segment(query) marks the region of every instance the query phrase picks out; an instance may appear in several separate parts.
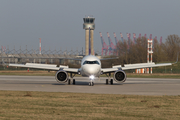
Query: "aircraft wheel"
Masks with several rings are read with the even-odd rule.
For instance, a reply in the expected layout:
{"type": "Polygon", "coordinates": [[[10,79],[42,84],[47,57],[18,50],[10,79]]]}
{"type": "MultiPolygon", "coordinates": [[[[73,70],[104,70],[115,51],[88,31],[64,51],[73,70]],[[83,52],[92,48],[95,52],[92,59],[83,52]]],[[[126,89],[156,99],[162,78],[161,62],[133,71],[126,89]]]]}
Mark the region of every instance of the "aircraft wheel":
{"type": "Polygon", "coordinates": [[[91,86],[91,82],[89,82],[89,86],[91,86]]]}
{"type": "Polygon", "coordinates": [[[108,79],[106,79],[106,84],[108,84],[108,79]]]}
{"type": "Polygon", "coordinates": [[[94,86],[94,82],[92,82],[91,86],[94,86]]]}
{"type": "Polygon", "coordinates": [[[69,86],[71,83],[71,79],[69,79],[68,82],[69,86]]]}
{"type": "Polygon", "coordinates": [[[110,82],[112,86],[113,83],[113,79],[112,78],[110,82]]]}
{"type": "Polygon", "coordinates": [[[73,79],[73,85],[75,85],[75,79],[73,79]]]}

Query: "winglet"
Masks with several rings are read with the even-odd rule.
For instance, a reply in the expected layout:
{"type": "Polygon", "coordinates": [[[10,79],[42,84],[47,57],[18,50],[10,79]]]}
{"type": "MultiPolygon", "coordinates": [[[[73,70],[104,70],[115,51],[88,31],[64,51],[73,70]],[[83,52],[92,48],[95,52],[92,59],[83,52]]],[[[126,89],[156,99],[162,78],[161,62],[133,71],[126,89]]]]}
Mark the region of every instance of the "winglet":
{"type": "Polygon", "coordinates": [[[178,61],[179,51],[177,54],[177,58],[176,62],[175,62],[171,64],[176,64],[178,61]]]}

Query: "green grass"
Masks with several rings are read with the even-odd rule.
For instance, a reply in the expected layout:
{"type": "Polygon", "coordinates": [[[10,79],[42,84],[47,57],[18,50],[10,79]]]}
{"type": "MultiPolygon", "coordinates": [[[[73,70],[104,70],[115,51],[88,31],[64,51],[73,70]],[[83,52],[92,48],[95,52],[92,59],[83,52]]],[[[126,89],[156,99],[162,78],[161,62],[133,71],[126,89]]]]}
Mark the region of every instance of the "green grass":
{"type": "Polygon", "coordinates": [[[150,74],[135,74],[127,73],[127,77],[130,78],[167,78],[180,79],[180,74],[160,74],[156,73],[150,74]]]}
{"type": "Polygon", "coordinates": [[[0,71],[0,75],[13,75],[28,76],[54,76],[56,72],[54,71],[49,71],[51,72],[45,71],[29,71],[29,72],[26,70],[15,70],[11,71],[0,71]]]}
{"type": "Polygon", "coordinates": [[[142,120],[146,119],[151,120],[157,119],[158,120],[170,120],[168,119],[179,120],[180,118],[180,96],[150,96],[128,95],[101,94],[69,93],[63,93],[41,92],[34,92],[4,91],[0,91],[0,120],[13,119],[18,119],[26,120],[24,119],[49,120],[61,119],[66,120],[85,120],[83,119],[92,120],[108,120],[112,119],[116,120],[123,119],[137,120],[141,119],[142,120]]]}
{"type": "MultiPolygon", "coordinates": [[[[19,70],[15,71],[0,71],[0,75],[13,75],[28,76],[54,76],[56,72],[54,71],[49,71],[51,72],[45,71],[29,71],[29,72],[26,70],[19,70]]],[[[180,74],[170,74],[168,73],[164,74],[166,73],[162,74],[158,73],[148,74],[139,74],[131,73],[127,73],[127,77],[130,78],[171,78],[180,79],[180,74]]],[[[105,75],[101,75],[101,77],[108,77],[105,75]]],[[[77,78],[77,76],[80,77],[80,75],[76,75],[77,78]]]]}

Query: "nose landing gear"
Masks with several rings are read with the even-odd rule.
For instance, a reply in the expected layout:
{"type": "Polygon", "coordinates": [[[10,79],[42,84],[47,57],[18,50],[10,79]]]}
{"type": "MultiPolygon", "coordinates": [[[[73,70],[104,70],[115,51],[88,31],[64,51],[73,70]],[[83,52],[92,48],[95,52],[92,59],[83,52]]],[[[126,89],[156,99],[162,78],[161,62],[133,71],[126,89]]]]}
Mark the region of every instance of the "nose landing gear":
{"type": "Polygon", "coordinates": [[[89,86],[94,86],[94,82],[93,81],[95,77],[92,75],[88,78],[90,78],[89,86]]]}
{"type": "Polygon", "coordinates": [[[89,86],[94,86],[94,82],[90,81],[92,82],[89,82],[89,86]]]}

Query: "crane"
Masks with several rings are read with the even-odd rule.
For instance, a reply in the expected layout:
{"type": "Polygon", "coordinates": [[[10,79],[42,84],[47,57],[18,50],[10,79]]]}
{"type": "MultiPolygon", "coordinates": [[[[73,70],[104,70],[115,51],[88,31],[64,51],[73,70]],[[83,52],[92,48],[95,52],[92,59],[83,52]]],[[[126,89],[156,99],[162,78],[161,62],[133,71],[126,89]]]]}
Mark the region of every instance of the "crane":
{"type": "Polygon", "coordinates": [[[158,43],[157,38],[157,36],[155,36],[154,41],[154,43],[158,43]]]}
{"type": "Polygon", "coordinates": [[[113,32],[116,44],[116,51],[118,55],[117,47],[118,48],[120,48],[120,45],[118,40],[116,36],[116,35],[115,31],[114,34],[113,32]]]}
{"type": "Polygon", "coordinates": [[[151,40],[152,39],[152,35],[151,33],[149,39],[151,40]]]}
{"type": "Polygon", "coordinates": [[[146,34],[144,34],[144,38],[146,38],[146,34]]]}
{"type": "Polygon", "coordinates": [[[123,43],[124,43],[123,36],[121,32],[120,34],[122,42],[123,43]]]}
{"type": "Polygon", "coordinates": [[[100,34],[102,46],[102,50],[101,55],[103,56],[104,51],[105,53],[106,56],[108,51],[108,46],[105,42],[103,36],[102,38],[102,34],[103,33],[99,32],[100,34]]]}
{"type": "Polygon", "coordinates": [[[128,43],[127,41],[128,44],[127,45],[128,50],[130,46],[130,33],[128,34],[127,32],[128,43]]]}
{"type": "Polygon", "coordinates": [[[139,35],[139,38],[141,38],[141,32],[139,35]]]}
{"type": "Polygon", "coordinates": [[[114,45],[112,41],[108,32],[107,33],[107,34],[109,42],[109,54],[110,56],[113,52],[114,55],[117,54],[116,46],[114,45]]]}
{"type": "Polygon", "coordinates": [[[115,43],[116,41],[116,46],[120,45],[119,44],[118,40],[116,36],[116,33],[114,31],[113,35],[114,33],[115,43]]]}
{"type": "Polygon", "coordinates": [[[133,33],[133,44],[136,44],[136,35],[137,34],[133,33]]]}
{"type": "Polygon", "coordinates": [[[154,39],[157,40],[157,36],[156,35],[154,39]]]}

